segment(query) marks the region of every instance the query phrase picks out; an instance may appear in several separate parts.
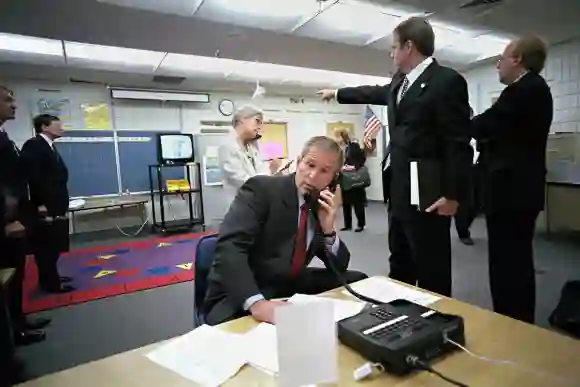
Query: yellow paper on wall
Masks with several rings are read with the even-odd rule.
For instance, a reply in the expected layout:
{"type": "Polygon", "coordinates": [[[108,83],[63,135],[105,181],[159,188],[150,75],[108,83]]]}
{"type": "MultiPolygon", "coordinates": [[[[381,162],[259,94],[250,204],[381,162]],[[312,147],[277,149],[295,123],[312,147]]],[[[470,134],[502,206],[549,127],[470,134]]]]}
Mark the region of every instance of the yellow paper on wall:
{"type": "Polygon", "coordinates": [[[104,103],[86,103],[81,105],[81,109],[83,113],[84,125],[85,129],[101,130],[104,129],[111,129],[111,123],[108,104],[104,103]]]}

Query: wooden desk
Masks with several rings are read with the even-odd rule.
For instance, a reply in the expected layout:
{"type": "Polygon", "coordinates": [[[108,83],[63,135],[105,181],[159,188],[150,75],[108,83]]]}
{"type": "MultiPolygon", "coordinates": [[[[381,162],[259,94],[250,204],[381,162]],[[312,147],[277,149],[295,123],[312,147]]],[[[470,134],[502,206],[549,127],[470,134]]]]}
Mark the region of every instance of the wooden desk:
{"type": "MultiPolygon", "coordinates": [[[[433,304],[434,308],[444,312],[462,315],[465,319],[467,343],[469,349],[480,355],[496,359],[513,360],[527,368],[534,368],[541,372],[577,381],[577,383],[559,384],[552,379],[543,378],[533,373],[508,365],[495,365],[473,358],[460,350],[432,364],[437,370],[472,387],[537,387],[580,386],[580,342],[532,325],[525,324],[455,300],[444,298],[433,304]]],[[[195,384],[148,360],[143,355],[155,349],[158,343],[47,376],[25,383],[21,387],[91,387],[112,386],[135,387],[191,387],[195,384]]],[[[343,387],[385,387],[446,387],[450,385],[435,376],[424,372],[401,378],[386,374],[361,382],[355,382],[352,377],[353,370],[367,362],[357,354],[344,346],[340,346],[339,355],[340,382],[336,385],[343,387]]],[[[227,382],[224,386],[257,387],[273,387],[277,385],[273,378],[246,365],[236,377],[227,382]]],[[[248,317],[223,324],[222,328],[228,331],[242,333],[257,325],[252,319],[248,317]]],[[[336,289],[331,296],[344,297],[336,289]]]]}

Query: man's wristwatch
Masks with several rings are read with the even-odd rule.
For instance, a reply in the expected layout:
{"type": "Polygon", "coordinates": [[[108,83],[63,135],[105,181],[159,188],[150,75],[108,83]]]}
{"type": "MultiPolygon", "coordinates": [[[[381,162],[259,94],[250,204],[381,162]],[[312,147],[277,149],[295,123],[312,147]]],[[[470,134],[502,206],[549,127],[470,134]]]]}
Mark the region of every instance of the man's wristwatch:
{"type": "Polygon", "coordinates": [[[336,231],[332,231],[331,233],[323,233],[324,238],[331,238],[336,237],[337,234],[336,231]]]}

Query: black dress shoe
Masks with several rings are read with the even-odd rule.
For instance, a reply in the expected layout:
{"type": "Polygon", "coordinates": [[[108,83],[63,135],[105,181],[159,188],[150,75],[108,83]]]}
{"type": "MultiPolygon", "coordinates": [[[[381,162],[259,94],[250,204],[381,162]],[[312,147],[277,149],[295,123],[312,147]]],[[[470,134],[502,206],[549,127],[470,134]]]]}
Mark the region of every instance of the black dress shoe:
{"type": "Polygon", "coordinates": [[[71,277],[65,276],[61,276],[60,279],[61,283],[67,283],[72,282],[73,279],[71,277]]]}
{"type": "Polygon", "coordinates": [[[14,342],[16,346],[25,346],[44,341],[46,337],[45,331],[33,330],[27,330],[25,331],[16,332],[14,336],[14,342]]]}
{"type": "Polygon", "coordinates": [[[56,287],[44,288],[43,290],[48,293],[53,293],[57,294],[68,293],[76,290],[76,288],[70,285],[61,285],[60,287],[56,287]]]}
{"type": "Polygon", "coordinates": [[[344,227],[339,230],[341,231],[349,231],[353,228],[349,227],[344,227]]]}
{"type": "Polygon", "coordinates": [[[472,238],[470,237],[464,237],[459,240],[465,245],[469,246],[473,246],[474,244],[474,242],[472,238]]]}
{"type": "Polygon", "coordinates": [[[357,227],[355,230],[355,232],[362,232],[364,230],[364,226],[362,227],[357,227]]]}
{"type": "Polygon", "coordinates": [[[24,328],[28,330],[35,330],[42,329],[49,325],[51,323],[51,319],[45,318],[38,318],[36,319],[25,319],[23,323],[24,328]]]}

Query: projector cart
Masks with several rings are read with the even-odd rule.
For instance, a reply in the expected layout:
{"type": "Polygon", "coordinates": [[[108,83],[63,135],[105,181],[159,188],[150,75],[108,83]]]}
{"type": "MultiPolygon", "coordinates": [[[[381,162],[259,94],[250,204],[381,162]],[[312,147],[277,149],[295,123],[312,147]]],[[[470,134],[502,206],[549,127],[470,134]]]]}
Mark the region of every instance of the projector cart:
{"type": "Polygon", "coordinates": [[[182,164],[149,165],[150,194],[152,206],[152,230],[155,232],[168,233],[186,231],[191,231],[197,226],[201,226],[201,230],[205,231],[205,223],[202,192],[201,169],[199,163],[182,164]],[[184,168],[187,182],[190,188],[186,190],[169,191],[163,176],[163,171],[168,168],[184,168]],[[169,209],[178,203],[171,203],[171,198],[180,196],[187,202],[188,218],[182,219],[175,217],[175,212],[172,220],[166,220],[166,204],[169,209]],[[195,182],[192,176],[192,169],[195,176],[195,182]]]}

